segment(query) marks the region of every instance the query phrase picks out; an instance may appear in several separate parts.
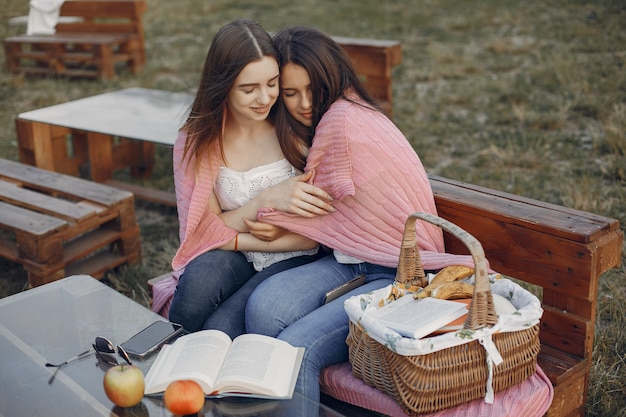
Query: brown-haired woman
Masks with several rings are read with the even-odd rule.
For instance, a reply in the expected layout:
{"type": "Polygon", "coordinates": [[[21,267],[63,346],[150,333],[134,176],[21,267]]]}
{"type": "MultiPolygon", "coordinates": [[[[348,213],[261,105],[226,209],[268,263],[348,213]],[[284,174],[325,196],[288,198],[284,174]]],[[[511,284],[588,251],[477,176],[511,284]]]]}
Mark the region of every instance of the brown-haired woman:
{"type": "Polygon", "coordinates": [[[273,208],[304,216],[314,216],[332,211],[328,194],[304,181],[309,177],[301,174],[307,147],[304,141],[291,137],[279,142],[270,113],[279,94],[279,71],[276,52],[269,35],[259,24],[251,20],[239,19],[224,26],[216,34],[208,52],[195,98],[175,143],[173,161],[179,223],[180,246],[172,262],[174,275],[155,286],[153,309],[164,314],[169,308],[169,320],[182,324],[189,332],[205,328],[219,328],[233,337],[244,331],[244,310],[247,297],[239,293],[237,300],[231,297],[241,286],[250,280],[256,283],[277,272],[309,262],[317,257],[318,244],[314,241],[281,228],[255,222],[259,208],[273,208]]]}
{"type": "MultiPolygon", "coordinates": [[[[246,309],[246,328],[248,332],[270,335],[306,349],[295,391],[311,399],[319,399],[319,374],[328,365],[348,360],[346,341],[349,325],[342,303],[349,297],[384,287],[393,283],[396,275],[405,222],[410,214],[418,211],[436,214],[434,199],[427,175],[414,149],[392,121],[383,114],[364,88],[347,55],[333,39],[318,30],[304,27],[293,27],[277,33],[274,40],[279,55],[281,94],[276,121],[279,137],[294,135],[311,142],[305,172],[314,174],[311,182],[332,194],[334,211],[326,215],[306,218],[276,211],[261,212],[258,219],[306,236],[330,248],[333,253],[308,264],[279,273],[260,284],[250,297],[246,309]],[[329,303],[323,305],[325,293],[350,281],[358,275],[365,275],[365,284],[329,303]]],[[[426,270],[439,269],[451,262],[474,265],[470,257],[457,257],[444,253],[443,235],[439,227],[422,222],[416,225],[422,263],[426,270]]]]}

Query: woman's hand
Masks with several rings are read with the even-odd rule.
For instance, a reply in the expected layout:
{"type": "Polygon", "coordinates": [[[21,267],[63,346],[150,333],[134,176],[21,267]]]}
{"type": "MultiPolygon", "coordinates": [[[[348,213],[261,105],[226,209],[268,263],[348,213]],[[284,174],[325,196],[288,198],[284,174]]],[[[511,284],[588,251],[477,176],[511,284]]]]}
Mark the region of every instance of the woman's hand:
{"type": "Polygon", "coordinates": [[[267,206],[277,210],[299,215],[305,217],[314,217],[317,215],[323,215],[335,211],[331,203],[334,200],[330,194],[318,187],[308,183],[313,174],[310,170],[308,173],[293,177],[280,183],[266,189],[262,192],[264,198],[267,202],[267,206]]]}
{"type": "Polygon", "coordinates": [[[289,233],[289,231],[281,227],[269,224],[256,221],[252,221],[247,219],[243,219],[244,223],[248,227],[249,233],[258,239],[262,241],[269,242],[273,241],[289,233]]]}
{"type": "MultiPolygon", "coordinates": [[[[314,174],[310,172],[283,181],[262,191],[253,199],[244,205],[234,210],[218,212],[219,217],[223,220],[226,225],[241,232],[248,232],[244,219],[256,221],[258,210],[264,208],[269,208],[310,218],[331,213],[335,210],[331,203],[333,199],[331,195],[318,187],[307,183],[314,174]]],[[[217,197],[213,195],[208,205],[213,211],[220,209],[217,197]]],[[[265,235],[271,232],[258,232],[265,235]]],[[[273,233],[278,236],[277,232],[273,233]]]]}

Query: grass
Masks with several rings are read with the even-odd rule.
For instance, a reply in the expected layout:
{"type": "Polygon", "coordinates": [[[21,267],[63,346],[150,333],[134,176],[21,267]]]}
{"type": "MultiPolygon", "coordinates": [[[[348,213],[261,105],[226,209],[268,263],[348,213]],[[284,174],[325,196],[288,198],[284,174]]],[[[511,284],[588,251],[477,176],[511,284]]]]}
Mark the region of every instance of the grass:
{"type": "MultiPolygon", "coordinates": [[[[509,0],[464,1],[442,0],[381,0],[373,3],[354,0],[240,0],[184,1],[148,0],[145,26],[148,63],[139,76],[124,74],[108,82],[43,78],[25,78],[6,72],[2,58],[0,76],[0,157],[18,160],[13,120],[17,113],[91,95],[133,86],[179,91],[195,88],[203,60],[214,32],[223,24],[240,16],[257,19],[270,32],[294,24],[313,25],[333,35],[401,40],[404,60],[394,71],[394,120],[406,135],[431,173],[615,218],[626,224],[626,4],[622,1],[599,0],[595,2],[556,0],[521,2],[509,0]]],[[[626,416],[626,345],[626,293],[624,289],[625,266],[607,272],[600,281],[594,354],[586,410],[588,416],[626,416]]],[[[169,270],[169,262],[177,246],[177,220],[174,210],[138,202],[136,211],[142,229],[143,262],[136,266],[122,268],[107,276],[107,281],[127,295],[147,304],[145,280],[169,270]]],[[[3,296],[22,290],[26,277],[20,266],[0,260],[0,290],[3,296]]],[[[6,0],[0,12],[0,37],[18,33],[23,29],[6,25],[8,18],[27,13],[27,1],[6,0]]],[[[165,189],[171,188],[171,155],[167,149],[158,149],[157,170],[150,184],[165,189]]]]}

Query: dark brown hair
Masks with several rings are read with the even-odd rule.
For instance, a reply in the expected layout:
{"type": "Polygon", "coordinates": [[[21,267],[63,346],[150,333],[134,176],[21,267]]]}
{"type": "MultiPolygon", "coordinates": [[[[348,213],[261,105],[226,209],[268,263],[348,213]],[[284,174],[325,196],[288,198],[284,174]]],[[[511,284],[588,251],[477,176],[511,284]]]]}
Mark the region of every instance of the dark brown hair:
{"type": "MultiPolygon", "coordinates": [[[[196,170],[200,160],[208,151],[212,143],[217,140],[221,143],[222,137],[222,131],[228,95],[237,77],[246,65],[252,62],[260,60],[264,57],[272,57],[277,59],[277,54],[270,35],[257,22],[247,19],[238,19],[222,27],[216,34],[207,53],[198,88],[188,116],[182,128],[188,134],[183,158],[187,158],[192,154],[196,156],[196,170]]],[[[301,149],[292,139],[279,143],[284,155],[295,166],[294,162],[300,163],[303,158],[301,149]]],[[[268,120],[273,121],[274,108],[268,120]]]]}
{"type": "Polygon", "coordinates": [[[353,91],[361,97],[368,107],[381,111],[380,107],[367,91],[353,67],[350,58],[340,45],[329,36],[314,28],[296,26],[283,30],[274,36],[274,41],[278,54],[279,65],[281,69],[287,64],[291,63],[301,66],[307,71],[311,81],[313,109],[312,120],[312,126],[308,127],[295,120],[285,108],[283,103],[280,99],[277,108],[275,121],[279,138],[294,135],[302,139],[310,146],[316,128],[321,118],[332,104],[340,98],[352,101],[345,95],[349,91],[353,91]]]}

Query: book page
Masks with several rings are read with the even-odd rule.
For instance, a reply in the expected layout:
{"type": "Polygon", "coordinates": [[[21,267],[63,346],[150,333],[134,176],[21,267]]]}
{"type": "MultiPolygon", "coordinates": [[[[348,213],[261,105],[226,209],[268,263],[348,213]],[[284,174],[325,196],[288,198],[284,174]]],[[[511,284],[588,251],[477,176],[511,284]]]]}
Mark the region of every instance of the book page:
{"type": "Polygon", "coordinates": [[[217,383],[217,388],[221,395],[230,392],[259,394],[264,396],[280,398],[287,398],[291,397],[302,359],[303,348],[296,348],[283,341],[270,337],[254,334],[244,334],[234,340],[229,353],[226,359],[217,383]]]}
{"type": "Polygon", "coordinates": [[[207,395],[214,391],[215,382],[232,343],[229,337],[223,332],[216,330],[205,330],[180,337],[173,345],[165,345],[162,349],[146,376],[146,383],[145,394],[162,393],[172,381],[183,379],[192,379],[199,383],[207,395]]]}

